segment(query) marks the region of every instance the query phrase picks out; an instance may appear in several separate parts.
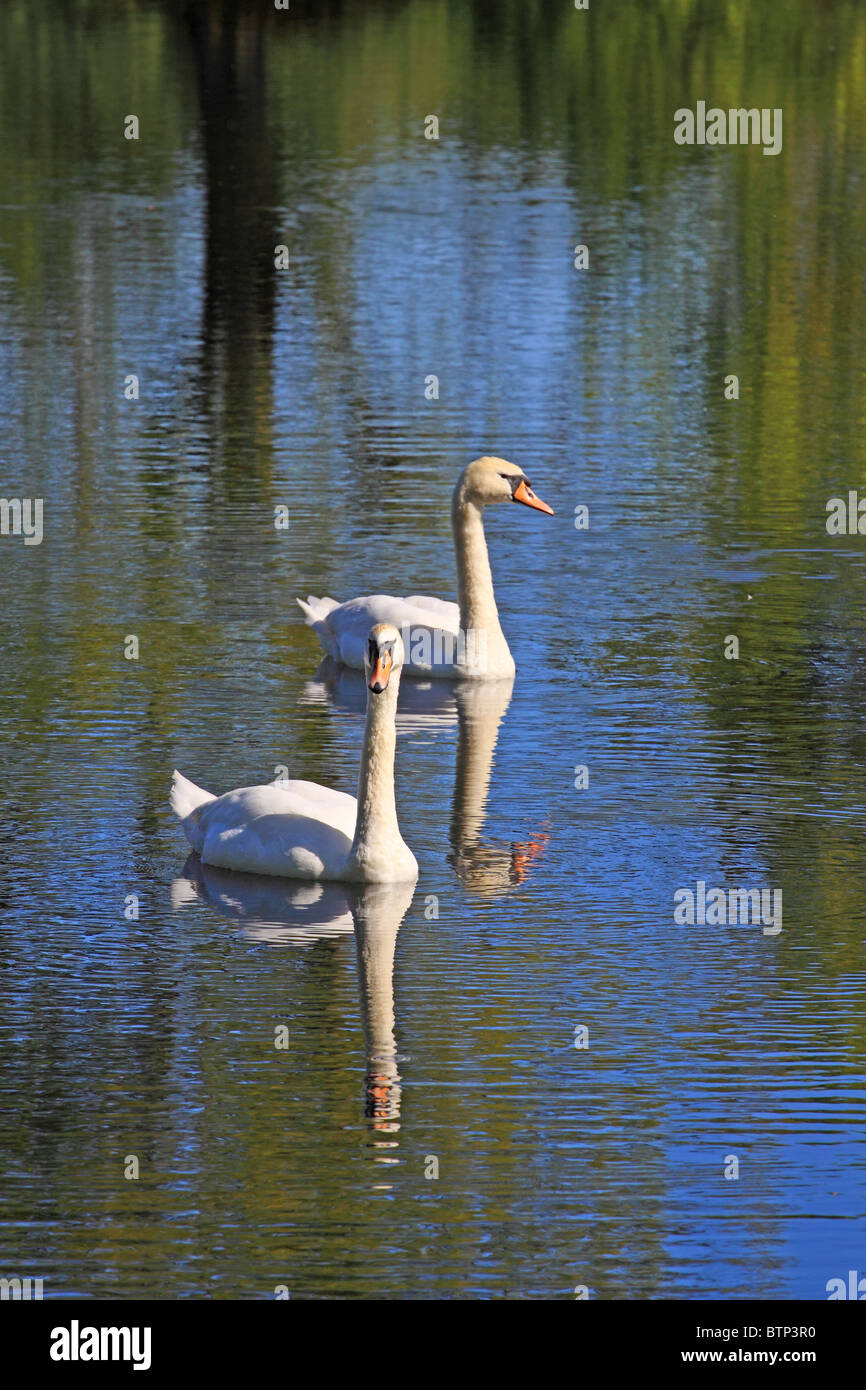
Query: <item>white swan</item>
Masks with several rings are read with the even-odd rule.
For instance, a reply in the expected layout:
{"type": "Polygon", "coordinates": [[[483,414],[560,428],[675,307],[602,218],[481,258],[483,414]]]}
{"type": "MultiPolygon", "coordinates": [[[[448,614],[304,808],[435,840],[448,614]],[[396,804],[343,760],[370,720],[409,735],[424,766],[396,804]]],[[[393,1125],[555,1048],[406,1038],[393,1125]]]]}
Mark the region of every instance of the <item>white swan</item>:
{"type": "Polygon", "coordinates": [[[404,652],[400,634],[394,626],[382,622],[369,631],[365,654],[368,687],[366,720],[357,798],[313,783],[295,780],[245,788],[215,797],[175,771],[169,802],[182,823],[187,839],[206,865],[246,872],[310,880],[326,879],[352,882],[399,883],[416,880],[418,864],[399,834],[394,793],[395,713],[404,652]]]}
{"type": "Polygon", "coordinates": [[[405,674],[423,676],[502,679],[514,675],[515,665],[499,622],[483,525],[483,507],[499,502],[515,501],[552,515],[554,510],[535,495],[522,469],[504,459],[486,455],[469,464],[459,478],[452,497],[452,521],[458,572],[458,604],[423,595],[399,598],[376,594],[338,604],[333,598],[297,599],[308,624],[316,631],[327,654],[349,667],[362,668],[367,635],[372,623],[389,622],[401,630],[406,651],[405,674]]]}

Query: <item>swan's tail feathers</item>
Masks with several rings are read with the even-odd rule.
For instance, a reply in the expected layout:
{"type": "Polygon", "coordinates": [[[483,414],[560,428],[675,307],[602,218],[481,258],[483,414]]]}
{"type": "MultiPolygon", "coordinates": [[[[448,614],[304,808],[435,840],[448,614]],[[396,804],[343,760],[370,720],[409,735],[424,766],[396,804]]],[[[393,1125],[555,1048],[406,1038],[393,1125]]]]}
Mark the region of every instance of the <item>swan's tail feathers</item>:
{"type": "Polygon", "coordinates": [[[169,800],[172,809],[181,822],[188,841],[196,851],[201,851],[204,836],[198,824],[199,813],[202,808],[215,799],[214,795],[199,787],[176,770],[174,770],[169,800]]]}
{"type": "Polygon", "coordinates": [[[317,634],[326,653],[336,659],[338,654],[333,636],[329,630],[326,622],[327,618],[334,609],[340,606],[337,600],[330,597],[319,597],[308,595],[307,600],[297,599],[298,604],[303,612],[306,622],[317,634]]]}
{"type": "Polygon", "coordinates": [[[317,597],[309,594],[306,601],[298,598],[297,602],[304,613],[307,624],[314,627],[317,622],[324,621],[333,609],[340,606],[338,601],[330,597],[317,597]]]}

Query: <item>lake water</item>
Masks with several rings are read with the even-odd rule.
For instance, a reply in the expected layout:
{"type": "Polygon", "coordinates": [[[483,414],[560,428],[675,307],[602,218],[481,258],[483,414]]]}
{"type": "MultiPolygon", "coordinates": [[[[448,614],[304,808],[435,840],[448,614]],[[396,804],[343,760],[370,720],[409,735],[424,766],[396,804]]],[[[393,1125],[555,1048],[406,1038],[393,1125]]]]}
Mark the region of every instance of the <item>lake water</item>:
{"type": "Polygon", "coordinates": [[[42,544],[0,537],[0,842],[0,1274],[44,1277],[46,1297],[460,1297],[731,1298],[826,1298],[826,1281],[866,1267],[866,903],[866,539],[826,533],[826,502],[866,483],[866,13],[849,3],[619,5],[394,3],[264,6],[9,2],[0,13],[0,492],[45,500],[42,544]],[[421,864],[415,896],[229,880],[192,862],[166,804],[172,767],[217,792],[289,772],[354,792],[363,726],[363,686],[325,671],[294,596],[374,592],[456,594],[448,499],[459,469],[483,451],[520,463],[557,515],[491,508],[486,523],[500,614],[518,669],[513,689],[402,688],[397,761],[400,830],[421,864]],[[677,146],[673,112],[698,103],[784,109],[783,151],[677,146]],[[674,894],[698,885],[782,890],[782,927],[675,922],[674,894]]]}

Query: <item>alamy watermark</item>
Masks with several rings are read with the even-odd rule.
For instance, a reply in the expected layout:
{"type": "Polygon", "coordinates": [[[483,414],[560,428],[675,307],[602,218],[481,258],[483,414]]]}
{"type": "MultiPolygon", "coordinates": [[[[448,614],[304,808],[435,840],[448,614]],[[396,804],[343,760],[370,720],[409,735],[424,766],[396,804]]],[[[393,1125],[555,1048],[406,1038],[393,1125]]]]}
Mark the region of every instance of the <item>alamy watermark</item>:
{"type": "Polygon", "coordinates": [[[43,1299],[43,1278],[19,1277],[0,1277],[0,1300],[26,1301],[43,1299]]]}
{"type": "Polygon", "coordinates": [[[827,533],[831,535],[866,535],[866,497],[861,499],[857,491],[852,489],[847,492],[847,498],[839,497],[831,497],[826,504],[827,517],[825,525],[827,533]]]}
{"type": "Polygon", "coordinates": [[[763,144],[763,155],[778,155],[782,148],[782,108],[707,108],[706,101],[697,101],[695,113],[689,108],[678,108],[674,114],[675,127],[674,134],[675,142],[680,145],[730,145],[763,144]]]}
{"type": "Polygon", "coordinates": [[[679,925],[762,925],[764,935],[776,935],[782,930],[782,890],[778,888],[729,888],[707,888],[705,881],[698,880],[694,889],[678,888],[674,893],[674,921],[679,925]]]}
{"type": "Polygon", "coordinates": [[[866,1300],[866,1276],[861,1276],[858,1270],[852,1269],[848,1271],[847,1281],[840,1277],[831,1278],[825,1285],[829,1301],[842,1300],[849,1300],[862,1301],[866,1300]]]}
{"type": "Polygon", "coordinates": [[[43,538],[43,499],[17,498],[0,498],[0,536],[22,536],[26,545],[39,545],[43,538]]]}
{"type": "Polygon", "coordinates": [[[150,1327],[110,1326],[81,1326],[77,1319],[73,1319],[69,1326],[56,1326],[51,1332],[50,1358],[55,1361],[118,1361],[131,1362],[133,1371],[150,1369],[152,1356],[152,1331],[150,1327]]]}
{"type": "Polygon", "coordinates": [[[404,624],[401,631],[406,663],[428,668],[443,665],[467,666],[475,670],[485,670],[487,663],[487,632],[483,629],[460,629],[456,635],[442,629],[404,624]]]}

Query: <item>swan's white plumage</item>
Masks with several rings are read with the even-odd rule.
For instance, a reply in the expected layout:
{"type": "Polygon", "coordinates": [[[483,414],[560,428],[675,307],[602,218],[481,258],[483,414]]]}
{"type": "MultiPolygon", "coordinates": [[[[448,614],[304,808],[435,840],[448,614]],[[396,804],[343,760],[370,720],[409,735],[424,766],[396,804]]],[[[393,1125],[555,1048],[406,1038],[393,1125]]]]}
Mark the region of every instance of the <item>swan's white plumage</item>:
{"type": "Polygon", "coordinates": [[[404,672],[423,677],[500,679],[514,676],[514,663],[499,622],[482,519],[484,507],[496,503],[517,501],[548,513],[552,509],[534,495],[522,470],[507,460],[487,455],[470,463],[460,475],[452,497],[451,513],[458,573],[458,604],[431,596],[414,595],[404,598],[375,594],[339,603],[330,597],[297,599],[308,625],[315,630],[327,655],[346,666],[362,669],[366,637],[372,624],[388,622],[402,633],[405,651],[404,672]]]}
{"type": "Polygon", "coordinates": [[[308,781],[288,780],[238,789],[216,797],[175,771],[169,799],[189,842],[205,863],[217,868],[298,879],[379,882],[408,882],[417,876],[417,862],[399,834],[394,797],[395,716],[403,650],[399,632],[391,625],[378,625],[366,634],[376,668],[371,677],[360,772],[359,798],[308,781]]]}
{"type": "Polygon", "coordinates": [[[193,848],[200,852],[203,837],[199,825],[199,813],[204,806],[215,799],[213,795],[195,784],[175,769],[169,798],[171,807],[182,823],[186,836],[193,848]]]}
{"type": "Polygon", "coordinates": [[[305,879],[340,878],[345,869],[354,834],[357,815],[357,798],[310,782],[296,780],[237,789],[214,799],[194,813],[195,822],[190,840],[206,864],[240,871],[305,879]]]}
{"type": "MultiPolygon", "coordinates": [[[[411,653],[418,647],[413,638],[421,629],[430,633],[434,644],[436,631],[450,638],[457,638],[460,625],[460,611],[457,604],[426,596],[403,598],[378,594],[356,598],[339,605],[332,600],[320,601],[334,605],[310,624],[318,634],[325,650],[334,660],[356,669],[363,669],[366,644],[371,625],[389,623],[396,627],[410,642],[403,669],[413,674],[430,674],[431,664],[413,662],[411,653]]],[[[305,613],[322,611],[310,602],[298,601],[305,613]]]]}

